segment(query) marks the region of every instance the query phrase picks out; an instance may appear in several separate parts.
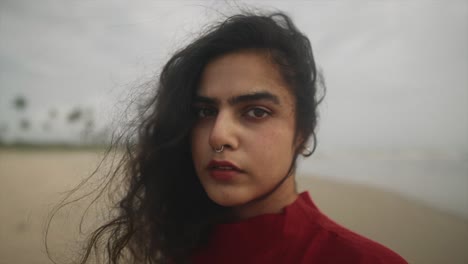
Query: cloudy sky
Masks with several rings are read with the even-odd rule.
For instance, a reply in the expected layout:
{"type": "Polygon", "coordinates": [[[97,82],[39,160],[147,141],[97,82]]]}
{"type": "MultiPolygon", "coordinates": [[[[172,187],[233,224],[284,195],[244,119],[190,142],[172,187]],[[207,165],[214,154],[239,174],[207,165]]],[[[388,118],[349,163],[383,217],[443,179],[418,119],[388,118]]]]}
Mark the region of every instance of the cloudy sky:
{"type": "Polygon", "coordinates": [[[280,9],[290,14],[297,25],[311,40],[317,62],[325,74],[328,92],[321,110],[321,121],[318,135],[321,148],[426,149],[468,151],[468,1],[235,1],[121,1],[69,0],[65,1],[1,0],[0,5],[0,123],[7,138],[14,139],[23,132],[18,132],[18,119],[27,118],[33,127],[23,137],[54,139],[66,138],[77,131],[66,125],[65,116],[76,107],[93,109],[98,127],[117,119],[130,94],[139,84],[151,79],[174,51],[190,41],[202,26],[224,14],[234,14],[237,6],[252,6],[268,10],[280,9]],[[25,96],[29,103],[23,114],[12,109],[12,101],[19,95],[25,96]],[[48,114],[54,108],[58,114],[53,120],[48,114]],[[49,124],[49,130],[43,130],[44,123],[49,124]]]}

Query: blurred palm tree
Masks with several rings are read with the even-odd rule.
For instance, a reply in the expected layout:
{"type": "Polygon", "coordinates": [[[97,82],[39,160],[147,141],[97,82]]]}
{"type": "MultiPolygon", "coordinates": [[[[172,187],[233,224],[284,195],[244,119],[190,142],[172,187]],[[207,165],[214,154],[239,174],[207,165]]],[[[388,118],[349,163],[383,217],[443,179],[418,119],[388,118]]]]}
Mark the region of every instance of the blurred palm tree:
{"type": "Polygon", "coordinates": [[[92,108],[85,108],[75,107],[68,113],[67,119],[69,124],[76,124],[80,127],[79,130],[79,140],[81,144],[87,145],[91,145],[96,144],[94,139],[95,127],[95,119],[94,112],[92,108]]]}
{"type": "MultiPolygon", "coordinates": [[[[18,112],[24,112],[28,105],[28,101],[27,100],[23,95],[20,95],[13,99],[13,106],[16,110],[18,112]]],[[[19,120],[19,126],[20,130],[25,131],[29,130],[31,126],[31,125],[30,121],[25,117],[23,116],[21,117],[20,115],[19,120]]],[[[19,139],[21,140],[16,140],[19,141],[24,141],[24,139],[19,139]]]]}
{"type": "Polygon", "coordinates": [[[27,106],[27,101],[25,97],[20,95],[21,96],[18,96],[13,100],[13,104],[15,109],[20,112],[25,110],[27,106]]]}
{"type": "Polygon", "coordinates": [[[71,110],[67,117],[67,119],[70,124],[75,123],[76,123],[82,119],[83,115],[83,110],[81,108],[77,107],[75,107],[75,108],[71,110]]]}

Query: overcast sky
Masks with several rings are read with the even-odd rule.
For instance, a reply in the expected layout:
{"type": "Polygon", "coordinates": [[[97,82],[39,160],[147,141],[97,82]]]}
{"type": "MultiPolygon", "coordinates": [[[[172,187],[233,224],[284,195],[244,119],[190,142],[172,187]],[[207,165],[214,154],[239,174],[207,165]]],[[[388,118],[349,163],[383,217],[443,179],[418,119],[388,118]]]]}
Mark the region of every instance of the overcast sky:
{"type": "Polygon", "coordinates": [[[70,0],[66,1],[2,0],[0,4],[0,124],[8,127],[8,138],[17,136],[17,118],[26,117],[32,121],[32,127],[29,136],[47,138],[60,138],[72,133],[65,128],[64,116],[76,106],[93,108],[99,124],[104,124],[115,118],[130,89],[154,76],[174,51],[190,41],[202,26],[218,17],[220,13],[233,14],[236,5],[248,5],[269,10],[280,9],[290,14],[297,25],[311,40],[317,62],[324,72],[328,90],[325,102],[322,106],[318,137],[322,148],[366,148],[381,149],[408,148],[468,151],[468,1],[236,1],[120,1],[70,0]],[[18,113],[11,108],[12,100],[22,94],[30,101],[25,113],[18,113]],[[48,116],[49,109],[58,109],[58,116],[51,122],[48,116]],[[53,127],[48,132],[42,129],[43,122],[49,122],[53,127]]]}

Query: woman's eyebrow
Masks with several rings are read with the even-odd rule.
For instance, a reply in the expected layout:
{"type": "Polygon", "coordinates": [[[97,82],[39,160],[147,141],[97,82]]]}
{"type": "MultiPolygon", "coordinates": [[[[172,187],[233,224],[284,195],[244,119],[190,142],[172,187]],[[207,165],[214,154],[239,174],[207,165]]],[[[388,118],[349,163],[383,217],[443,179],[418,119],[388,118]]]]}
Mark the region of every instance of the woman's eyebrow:
{"type": "MultiPolygon", "coordinates": [[[[245,94],[232,97],[227,100],[230,105],[234,105],[242,103],[263,100],[270,101],[275,104],[278,105],[280,104],[280,100],[279,100],[278,96],[275,95],[269,92],[255,92],[253,93],[245,94]]],[[[193,101],[194,104],[201,103],[205,104],[214,105],[219,104],[219,100],[215,98],[208,97],[199,95],[196,95],[193,101]]]]}
{"type": "Polygon", "coordinates": [[[279,100],[278,96],[275,95],[269,92],[255,92],[253,93],[236,96],[229,99],[228,100],[229,104],[233,105],[247,102],[263,100],[270,101],[275,104],[278,105],[280,104],[280,100],[279,100]]]}

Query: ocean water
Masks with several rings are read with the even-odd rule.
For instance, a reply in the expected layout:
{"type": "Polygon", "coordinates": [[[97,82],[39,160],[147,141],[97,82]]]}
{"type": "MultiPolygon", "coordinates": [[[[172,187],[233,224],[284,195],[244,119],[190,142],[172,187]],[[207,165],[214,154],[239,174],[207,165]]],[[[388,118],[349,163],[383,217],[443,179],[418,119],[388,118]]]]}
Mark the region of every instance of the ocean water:
{"type": "Polygon", "coordinates": [[[319,153],[299,162],[298,174],[311,175],[343,182],[356,183],[375,187],[400,194],[409,198],[418,200],[428,205],[439,209],[468,219],[468,159],[466,154],[443,154],[439,153],[423,154],[413,153],[386,154],[378,153],[357,154],[336,152],[331,154],[319,153]]]}

